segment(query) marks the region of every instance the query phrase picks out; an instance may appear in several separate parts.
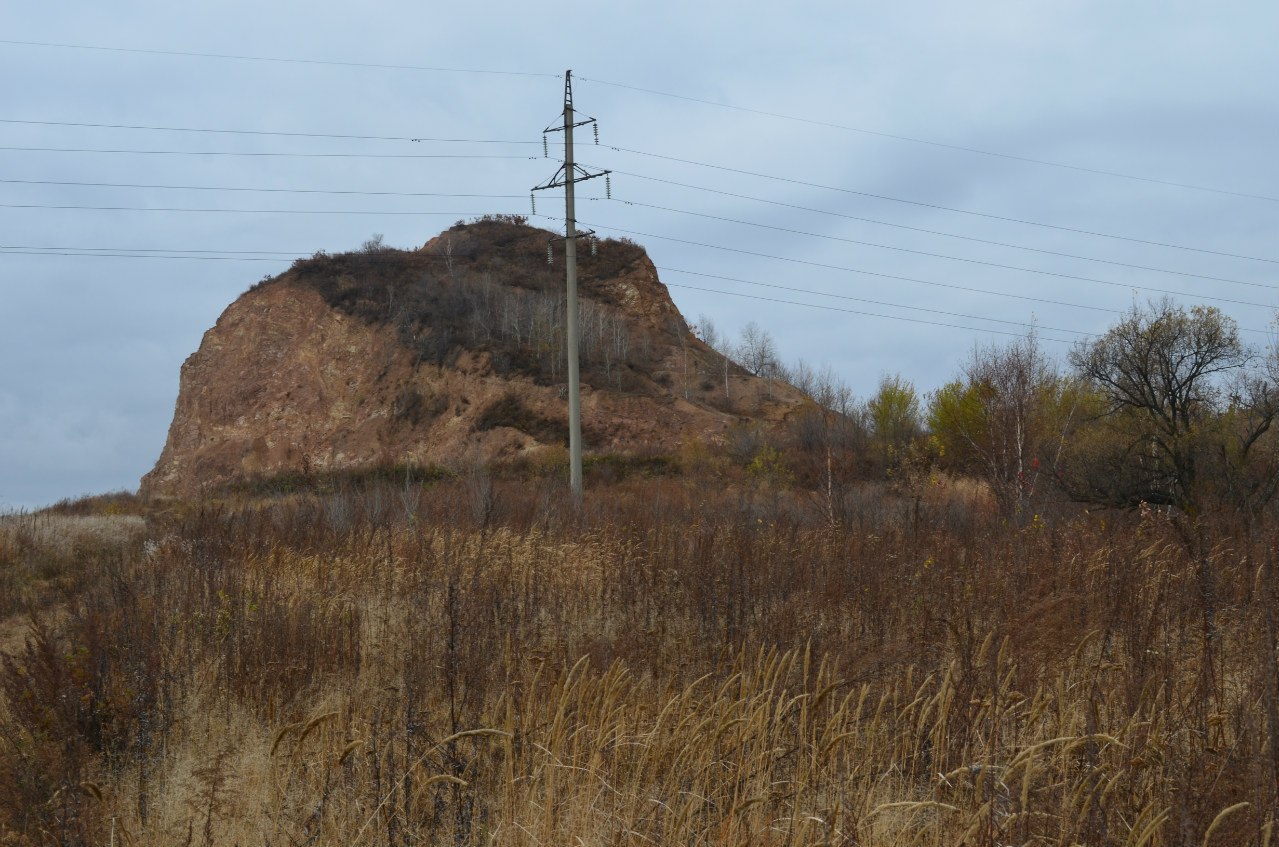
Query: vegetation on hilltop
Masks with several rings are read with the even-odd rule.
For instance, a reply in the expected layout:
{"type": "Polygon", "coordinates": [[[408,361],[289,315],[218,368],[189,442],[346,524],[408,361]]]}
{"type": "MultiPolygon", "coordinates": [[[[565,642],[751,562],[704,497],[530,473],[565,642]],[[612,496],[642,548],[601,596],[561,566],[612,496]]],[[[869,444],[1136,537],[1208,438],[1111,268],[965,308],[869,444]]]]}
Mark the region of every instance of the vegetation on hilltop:
{"type": "MultiPolygon", "coordinates": [[[[395,326],[403,342],[425,362],[451,365],[462,351],[488,352],[498,373],[520,373],[548,383],[564,381],[565,302],[562,267],[549,267],[545,258],[554,234],[528,225],[516,216],[489,216],[470,223],[459,222],[419,251],[392,250],[373,238],[358,253],[322,254],[296,261],[288,275],[319,292],[332,307],[375,324],[395,326]]],[[[579,266],[582,375],[587,384],[628,390],[636,388],[653,365],[654,345],[680,343],[674,326],[644,332],[605,283],[629,272],[641,272],[645,252],[632,242],[604,238],[594,256],[583,246],[579,266]]]]}

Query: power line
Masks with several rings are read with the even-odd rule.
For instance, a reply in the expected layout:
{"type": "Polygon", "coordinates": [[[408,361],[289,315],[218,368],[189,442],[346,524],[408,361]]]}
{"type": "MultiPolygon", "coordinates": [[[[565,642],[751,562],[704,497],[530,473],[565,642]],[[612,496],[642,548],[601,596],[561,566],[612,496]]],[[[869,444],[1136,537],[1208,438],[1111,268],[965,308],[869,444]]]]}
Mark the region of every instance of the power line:
{"type": "MultiPolygon", "coordinates": [[[[620,147],[610,147],[612,150],[832,191],[972,216],[1134,243],[1268,263],[1279,263],[1276,259],[1220,251],[986,213],[844,188],[620,147]]],[[[1257,287],[1275,286],[1122,262],[961,235],[817,209],[614,169],[616,173],[640,179],[817,213],[958,239],[1131,268],[1257,287]]],[[[330,158],[500,158],[533,160],[536,156],[440,154],[375,154],[149,150],[26,147],[0,147],[7,151],[159,155],[330,158]]],[[[0,119],[0,123],[17,123],[273,136],[374,140],[400,140],[425,142],[529,145],[538,142],[492,139],[424,138],[192,128],[0,119]]],[[[48,182],[43,184],[96,185],[92,183],[48,182]]],[[[344,193],[298,190],[294,190],[298,193],[344,193]]],[[[366,192],[370,194],[397,194],[393,192],[366,192]]],[[[403,196],[433,196],[424,194],[407,194],[403,196]]]]}
{"type": "MultiPolygon", "coordinates": [[[[889,307],[930,313],[970,320],[985,321],[1034,329],[1038,324],[933,309],[903,304],[857,297],[771,283],[766,283],[734,277],[663,266],[655,266],[656,270],[674,273],[678,273],[775,289],[889,307]]],[[[1056,327],[1038,327],[1050,331],[1061,332],[1085,336],[1094,335],[1083,331],[1056,327]]]]}
{"type": "Polygon", "coordinates": [[[758,252],[624,229],[601,224],[590,224],[615,232],[652,238],[747,255],[829,270],[908,282],[960,291],[1022,300],[1050,305],[1054,305],[1113,314],[1114,310],[1099,306],[1069,302],[936,281],[866,270],[762,253],[758,252]]]}
{"type": "MultiPolygon", "coordinates": [[[[928,229],[798,205],[624,171],[614,171],[634,178],[804,211],[939,236],[1122,267],[1253,287],[1275,289],[1279,286],[1092,257],[928,229]]],[[[72,181],[0,179],[0,183],[19,184],[178,190],[222,191],[369,196],[458,197],[501,199],[515,199],[524,195],[469,194],[426,192],[407,192],[269,188],[86,182],[72,181]]],[[[214,153],[200,153],[181,151],[96,151],[101,152],[170,152],[194,155],[359,155],[355,154],[262,154],[222,152],[214,153]]],[[[973,262],[977,261],[859,241],[852,242],[865,245],[973,262]]],[[[627,201],[634,205],[695,215],[699,213],[627,201]]],[[[1052,273],[986,262],[991,265],[1036,273],[1052,273]]],[[[766,225],[723,218],[716,219],[756,226],[766,225]]],[[[835,238],[827,235],[810,234],[822,238],[835,238]]],[[[1071,276],[1070,278],[1094,281],[1089,278],[1071,276]]],[[[225,130],[192,130],[198,131],[221,132],[225,130]]],[[[1165,245],[1194,250],[1179,245],[1165,245]]],[[[531,159],[536,157],[506,157],[531,159]]],[[[491,142],[496,143],[524,143],[520,142],[491,142]]]]}
{"type": "MultiPolygon", "coordinates": [[[[0,247],[0,255],[19,255],[86,258],[107,258],[162,259],[204,261],[216,261],[283,262],[306,261],[316,258],[316,253],[305,251],[288,254],[280,253],[274,256],[254,255],[271,251],[180,250],[175,249],[145,248],[0,247]]],[[[331,253],[321,250],[317,253],[324,258],[339,259],[345,263],[372,265],[386,261],[388,257],[374,253],[370,254],[355,251],[331,253]]],[[[415,262],[445,262],[448,258],[411,250],[394,250],[397,254],[411,258],[415,262]]]]}
{"type": "MultiPolygon", "coordinates": [[[[1279,203],[1279,197],[1247,193],[1075,165],[873,130],[842,124],[763,110],[589,77],[579,77],[583,81],[736,111],[901,141],[1039,165],[1186,189],[1279,203]]],[[[432,72],[543,78],[557,78],[558,74],[538,72],[361,62],[150,49],[5,39],[0,39],[0,44],[18,46],[226,60],[432,72]]]]}
{"type": "Polygon", "coordinates": [[[190,133],[303,138],[441,143],[507,144],[512,145],[539,145],[538,141],[491,139],[390,136],[251,130],[179,127],[124,124],[108,124],[81,122],[8,119],[0,118],[0,124],[6,124],[157,131],[190,133]]]}
{"type": "MultiPolygon", "coordinates": [[[[916,232],[1026,251],[1167,274],[1263,288],[1279,288],[1279,286],[1116,261],[967,236],[814,208],[624,171],[613,172],[635,178],[699,191],[845,219],[871,223],[916,232]]],[[[367,196],[438,197],[499,199],[520,199],[524,195],[419,192],[373,191],[252,187],[119,183],[51,180],[0,179],[0,184],[49,185],[63,186],[208,191],[367,196]]],[[[634,201],[625,201],[635,205],[647,205],[634,201]]]]}
{"type": "MultiPolygon", "coordinates": [[[[21,255],[84,258],[122,258],[208,261],[281,262],[309,259],[308,251],[256,251],[176,248],[37,246],[0,246],[0,255],[21,255]]],[[[972,320],[1092,337],[1097,334],[1078,330],[949,311],[858,297],[667,266],[655,266],[656,270],[740,283],[773,289],[972,320]]],[[[797,302],[665,282],[666,287],[682,288],[846,312],[978,331],[1014,335],[1019,334],[984,328],[966,327],[797,302]]],[[[902,277],[892,278],[980,293],[986,293],[1118,314],[1119,310],[1042,300],[999,292],[993,292],[902,277]]],[[[387,259],[376,254],[340,253],[333,255],[344,260],[373,265],[387,259]]],[[[438,260],[442,258],[412,251],[415,259],[438,260]]],[[[1242,328],[1247,332],[1269,334],[1264,330],[1242,328]]],[[[845,270],[834,266],[818,265],[830,269],[845,270]]],[[[796,260],[785,260],[808,264],[817,264],[796,260]]]]}
{"type": "MultiPolygon", "coordinates": [[[[630,172],[614,170],[619,174],[643,180],[819,214],[978,243],[1135,269],[1246,286],[1274,289],[1278,286],[1106,259],[957,234],[788,203],[630,172]]],[[[449,194],[428,192],[350,191],[310,189],[277,189],[244,187],[180,186],[41,180],[18,180],[0,179],[0,183],[126,188],[314,194],[381,196],[434,196],[515,199],[524,195],[468,194],[449,194]]],[[[496,144],[534,144],[538,143],[510,140],[422,138],[191,128],[0,119],[0,123],[11,123],[155,130],[206,133],[220,133],[274,136],[496,144]]],[[[103,152],[167,153],[193,155],[317,155],[313,154],[258,154],[225,152],[151,151],[112,151],[103,152]]],[[[23,149],[48,151],[48,148],[19,148],[23,149]]],[[[1179,245],[1161,245],[1189,249],[1179,245]]]]}
{"type": "MultiPolygon", "coordinates": [[[[1266,305],[1199,294],[1107,280],[1046,270],[1030,268],[889,245],[765,224],[633,201],[618,200],[626,204],[735,224],[749,226],[803,236],[888,250],[997,268],[1110,286],[1184,297],[1200,297],[1204,299],[1247,305],[1270,307],[1266,305]]],[[[1265,288],[1279,288],[1275,286],[1256,284],[1265,288]]]]}
{"type": "Polygon", "coordinates": [[[1014,243],[981,238],[848,214],[753,196],[618,170],[613,170],[619,175],[740,199],[791,209],[931,235],[1061,257],[1192,278],[1263,288],[1279,288],[1278,286],[1157,267],[1045,249],[1014,243]]]}
{"type": "Polygon", "coordinates": [[[0,179],[0,184],[45,185],[170,190],[214,191],[299,194],[370,196],[434,197],[491,199],[525,199],[524,194],[489,194],[341,190],[220,186],[180,185],[44,180],[0,179]]]}
{"type": "MultiPolygon", "coordinates": [[[[44,255],[65,256],[188,259],[227,259],[247,261],[286,261],[304,254],[308,251],[235,251],[211,249],[145,248],[127,248],[13,245],[0,247],[0,253],[28,255],[44,255]],[[264,254],[271,254],[275,258],[266,258],[264,254]]],[[[658,271],[684,274],[775,289],[895,308],[926,312],[965,319],[987,321],[1025,327],[1033,326],[1027,323],[945,311],[790,286],[768,283],[674,267],[655,266],[658,271]]],[[[1089,334],[1075,330],[1045,326],[1047,330],[1085,335],[1089,334]]]]}
{"type": "MultiPolygon", "coordinates": [[[[952,324],[921,319],[870,312],[826,305],[814,304],[735,292],[680,284],[668,284],[668,287],[680,288],[722,295],[775,303],[791,305],[836,312],[950,328],[974,332],[987,333],[1018,337],[1024,337],[1025,333],[952,324]]],[[[1043,336],[1042,340],[1066,344],[1075,343],[1068,340],[1043,336]]]]}
{"type": "MultiPolygon", "coordinates": [[[[624,229],[604,224],[590,224],[600,228],[626,234],[675,242],[683,244],[815,267],[883,278],[912,282],[920,284],[1025,300],[1061,306],[1107,312],[1114,311],[1100,307],[977,288],[840,266],[787,257],[773,255],[755,251],[624,229]]],[[[1273,309],[1273,305],[1253,302],[1204,297],[1209,299],[1227,303],[1273,309]]]]}
{"type": "Polygon", "coordinates": [[[148,49],[1,39],[0,44],[20,46],[154,55],[295,64],[435,72],[506,76],[558,78],[558,74],[518,71],[442,67],[293,58],[148,49]]]}
{"type": "Polygon", "coordinates": [[[824,190],[988,219],[1025,225],[1146,245],[1274,264],[1279,264],[1279,259],[1259,257],[1109,233],[981,212],[823,184],[792,178],[638,150],[609,146],[610,150],[696,166],[716,170],[824,190]]]}
{"type": "Polygon", "coordinates": [[[900,141],[1038,165],[1153,184],[1271,202],[1279,202],[1279,197],[1249,193],[1143,176],[1052,161],[873,130],[853,126],[752,108],[586,77],[580,77],[583,81],[736,111],[900,141]]]}
{"type": "Polygon", "coordinates": [[[108,247],[80,247],[60,245],[50,246],[16,245],[0,245],[0,250],[49,251],[98,251],[106,253],[126,252],[131,253],[170,253],[252,255],[270,255],[296,257],[304,254],[310,251],[239,250],[199,249],[165,248],[144,248],[130,247],[126,248],[108,247]]]}
{"type": "MultiPolygon", "coordinates": [[[[133,124],[103,124],[83,122],[0,119],[0,123],[242,135],[447,143],[535,145],[539,142],[501,139],[439,138],[272,131],[161,126],[133,124]]],[[[1230,279],[1139,265],[972,237],[817,209],[628,172],[615,171],[640,179],[791,208],[947,237],[1072,258],[1158,272],[1254,286],[1259,284],[1230,279]]],[[[658,158],[825,189],[953,212],[1151,245],[1267,262],[1276,260],[1215,251],[1100,232],[1065,227],[912,201],[901,198],[823,185],[625,148],[611,147],[615,151],[658,158]]],[[[199,155],[316,155],[312,154],[257,154],[215,151],[167,151],[65,150],[64,152],[124,152],[199,155]]],[[[0,148],[4,149],[54,152],[53,148],[0,148]]],[[[331,155],[352,156],[359,154],[327,154],[331,155]]]]}
{"type": "Polygon", "coordinates": [[[21,250],[0,247],[0,255],[60,256],[65,257],[96,258],[172,259],[181,260],[256,262],[290,262],[289,258],[279,257],[272,258],[264,257],[195,255],[191,254],[177,255],[154,252],[140,253],[113,252],[107,253],[40,250],[21,250]]]}
{"type": "Polygon", "coordinates": [[[0,146],[1,151],[113,154],[170,155],[206,156],[263,157],[326,158],[401,159],[538,159],[542,157],[502,154],[409,154],[337,153],[261,152],[160,150],[79,148],[29,147],[19,146],[0,146]]]}
{"type": "MultiPolygon", "coordinates": [[[[285,209],[241,209],[121,206],[61,205],[37,204],[6,204],[0,204],[0,208],[64,210],[163,212],[261,214],[317,215],[393,215],[397,216],[442,215],[472,216],[494,213],[471,211],[400,211],[378,210],[307,210],[285,209]]],[[[520,213],[500,212],[496,214],[518,214],[520,213]]]]}
{"type": "MultiPolygon", "coordinates": [[[[740,297],[773,303],[786,303],[791,306],[804,306],[831,312],[842,312],[848,315],[864,315],[868,317],[882,317],[889,320],[908,321],[914,324],[921,324],[973,331],[977,333],[990,333],[1021,336],[1025,333],[1012,333],[1006,330],[976,328],[978,326],[963,326],[894,315],[880,315],[880,313],[855,310],[836,306],[822,306],[815,303],[804,303],[769,297],[764,297],[738,292],[726,292],[712,288],[701,288],[696,285],[685,285],[677,283],[666,283],[667,288],[684,288],[733,297],[740,297]]],[[[89,253],[67,252],[23,251],[0,246],[0,256],[24,255],[31,256],[69,256],[83,258],[177,258],[181,260],[212,261],[272,262],[289,261],[282,258],[256,258],[225,256],[193,256],[159,255],[155,253],[89,253]]],[[[1032,328],[1034,324],[1020,324],[1016,321],[995,320],[990,317],[976,317],[976,320],[986,320],[1032,328]]],[[[913,308],[917,311],[935,312],[929,308],[906,306],[898,306],[898,308],[913,308]]],[[[1053,342],[1069,344],[1068,340],[1056,338],[1047,338],[1053,342]]],[[[1075,330],[1051,330],[1049,331],[1064,331],[1086,335],[1075,330]]],[[[826,297],[838,297],[838,294],[825,294],[826,297]]],[[[937,312],[943,315],[952,315],[952,312],[937,312]]],[[[696,271],[680,271],[680,273],[696,273],[696,271]]],[[[894,306],[894,303],[884,303],[885,306],[894,306]]],[[[954,315],[958,317],[971,317],[973,316],[954,315]]],[[[750,283],[754,285],[761,285],[765,283],[750,283]]],[[[785,288],[775,286],[770,288],[785,288]]],[[[822,292],[811,292],[817,294],[822,292]]]]}

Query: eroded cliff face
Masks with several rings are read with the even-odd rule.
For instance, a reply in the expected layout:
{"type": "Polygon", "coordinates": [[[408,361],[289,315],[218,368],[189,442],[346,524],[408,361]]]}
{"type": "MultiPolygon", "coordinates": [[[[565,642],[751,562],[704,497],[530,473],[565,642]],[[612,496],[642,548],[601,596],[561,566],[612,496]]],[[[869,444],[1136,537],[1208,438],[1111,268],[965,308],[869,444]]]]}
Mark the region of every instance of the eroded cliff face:
{"type": "MultiPolygon", "coordinates": [[[[416,251],[387,251],[299,261],[292,270],[247,292],[230,305],[183,366],[174,418],[159,462],[141,481],[144,496],[191,497],[249,479],[408,464],[458,466],[477,461],[510,460],[566,441],[561,336],[562,297],[545,262],[546,232],[504,221],[500,225],[455,227],[416,251]],[[541,264],[531,266],[530,244],[541,264]]],[[[794,390],[730,368],[730,404],[723,403],[723,362],[690,334],[647,257],[637,246],[614,243],[618,254],[584,275],[583,314],[590,345],[584,353],[583,428],[587,452],[672,451],[689,438],[714,439],[745,415],[776,421],[801,402],[794,390]]]]}

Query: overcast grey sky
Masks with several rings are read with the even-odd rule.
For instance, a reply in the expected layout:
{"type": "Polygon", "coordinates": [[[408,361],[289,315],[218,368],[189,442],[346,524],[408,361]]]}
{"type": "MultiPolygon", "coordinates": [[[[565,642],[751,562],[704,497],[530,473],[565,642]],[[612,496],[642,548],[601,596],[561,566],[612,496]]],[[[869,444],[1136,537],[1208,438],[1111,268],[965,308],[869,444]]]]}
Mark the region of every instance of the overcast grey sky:
{"type": "Polygon", "coordinates": [[[628,234],[648,249],[686,317],[706,314],[731,333],[753,319],[773,333],[786,359],[828,364],[864,396],[885,372],[900,372],[926,392],[949,378],[972,347],[1035,319],[1048,349],[1063,354],[1077,334],[1103,331],[1120,311],[1164,288],[1183,302],[1216,304],[1250,330],[1266,330],[1279,303],[1279,167],[1276,163],[1279,4],[1264,2],[744,3],[415,3],[237,2],[10,4],[3,35],[12,41],[517,73],[502,74],[230,59],[0,43],[0,73],[7,82],[0,127],[0,510],[35,507],[66,496],[134,487],[160,453],[176,396],[179,367],[228,303],[262,276],[284,271],[293,255],[354,248],[375,232],[393,246],[415,247],[457,219],[492,211],[528,213],[527,189],[555,171],[541,155],[540,132],[560,111],[563,70],[573,68],[577,107],[600,120],[602,146],[584,143],[579,159],[617,172],[609,202],[599,180],[582,187],[579,218],[605,235],[628,234]],[[77,127],[35,121],[266,132],[519,141],[533,144],[447,143],[77,127]],[[515,195],[501,199],[58,185],[54,182],[297,190],[515,195]],[[55,255],[86,250],[201,251],[199,260],[55,255]],[[876,313],[880,318],[675,287],[686,286],[876,313]],[[256,156],[37,151],[33,148],[291,154],[256,156]],[[874,135],[884,133],[1020,157],[1008,158],[874,135]],[[516,158],[389,158],[428,153],[516,158]],[[800,293],[688,272],[822,292],[800,293]],[[951,288],[835,268],[924,280],[951,288]]]}

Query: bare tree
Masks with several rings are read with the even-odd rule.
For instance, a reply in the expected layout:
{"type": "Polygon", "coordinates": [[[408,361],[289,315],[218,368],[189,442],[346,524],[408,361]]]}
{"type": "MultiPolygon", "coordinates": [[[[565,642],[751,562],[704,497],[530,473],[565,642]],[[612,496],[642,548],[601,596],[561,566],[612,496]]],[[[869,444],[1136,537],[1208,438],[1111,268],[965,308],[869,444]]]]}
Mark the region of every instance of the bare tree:
{"type": "Polygon", "coordinates": [[[793,367],[783,369],[787,379],[813,403],[792,419],[791,430],[799,454],[809,456],[819,464],[809,466],[819,484],[817,500],[828,523],[833,527],[846,518],[846,490],[858,455],[864,452],[866,441],[866,425],[863,410],[854,403],[851,388],[827,367],[818,373],[801,360],[793,367]]]}
{"type": "Polygon", "coordinates": [[[815,399],[814,392],[816,381],[816,374],[812,367],[802,359],[798,359],[794,366],[789,367],[781,366],[779,375],[797,389],[805,396],[815,399]]]}
{"type": "Polygon", "coordinates": [[[738,353],[741,365],[756,376],[766,376],[777,362],[777,350],[775,342],[770,334],[752,320],[742,330],[738,353]]]}
{"type": "Polygon", "coordinates": [[[1079,344],[1070,354],[1071,363],[1099,394],[1105,405],[1084,451],[1080,451],[1066,478],[1074,494],[1082,499],[1114,506],[1169,505],[1195,518],[1208,507],[1241,506],[1254,510],[1274,496],[1274,485],[1239,485],[1256,455],[1271,446],[1265,438],[1279,410],[1273,374],[1267,371],[1260,353],[1241,342],[1235,322],[1215,308],[1198,306],[1188,311],[1167,299],[1134,309],[1100,339],[1079,344]],[[1234,502],[1226,502],[1221,495],[1232,493],[1234,502]]]}
{"type": "Polygon", "coordinates": [[[706,314],[699,315],[697,327],[700,339],[718,353],[722,358],[724,391],[726,404],[731,402],[729,384],[730,363],[735,351],[730,340],[725,336],[721,335],[712,320],[706,314]]]}
{"type": "Polygon", "coordinates": [[[704,314],[700,314],[694,329],[694,333],[708,346],[718,352],[723,352],[731,346],[726,336],[722,335],[712,319],[704,314]]]}
{"type": "MultiPolygon", "coordinates": [[[[1077,498],[1128,509],[1149,503],[1169,506],[1171,524],[1196,562],[1195,576],[1202,608],[1203,652],[1200,680],[1202,701],[1206,704],[1220,687],[1215,684],[1217,565],[1210,551],[1210,518],[1251,517],[1275,495],[1279,451],[1271,430],[1279,409],[1274,367],[1266,367],[1258,352],[1241,342],[1235,322],[1215,308],[1198,306],[1188,310],[1167,299],[1134,309],[1100,339],[1079,344],[1071,353],[1071,362],[1104,399],[1104,409],[1063,478],[1077,498]]],[[[1201,715],[1201,732],[1206,730],[1206,705],[1201,715]]]]}
{"type": "Polygon", "coordinates": [[[690,399],[689,366],[689,339],[690,327],[680,315],[671,318],[668,325],[669,331],[676,339],[680,347],[682,362],[682,392],[685,400],[690,399]]]}
{"type": "Polygon", "coordinates": [[[1041,349],[1033,332],[1008,344],[974,348],[961,379],[942,387],[929,398],[929,427],[954,464],[972,471],[985,480],[1005,514],[1021,512],[1027,499],[1034,495],[1041,475],[1057,467],[1068,430],[1075,417],[1078,395],[1058,372],[1056,365],[1041,349]]]}

